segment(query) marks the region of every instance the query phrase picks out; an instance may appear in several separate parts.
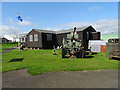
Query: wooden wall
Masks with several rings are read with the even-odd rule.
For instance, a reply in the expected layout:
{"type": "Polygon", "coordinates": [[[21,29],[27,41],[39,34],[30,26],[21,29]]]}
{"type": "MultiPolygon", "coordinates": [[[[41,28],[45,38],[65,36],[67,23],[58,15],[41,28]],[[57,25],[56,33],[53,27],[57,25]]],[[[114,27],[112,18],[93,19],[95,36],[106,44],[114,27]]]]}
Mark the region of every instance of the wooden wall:
{"type": "MultiPolygon", "coordinates": [[[[27,38],[27,42],[26,43],[27,47],[37,48],[48,49],[52,49],[54,45],[55,46],[58,47],[56,46],[61,46],[62,45],[62,41],[64,37],[65,39],[67,37],[67,33],[68,34],[71,32],[59,34],[48,33],[44,33],[33,30],[32,31],[28,33],[27,38]],[[34,34],[38,34],[38,41],[34,41],[34,39],[34,37],[33,39],[33,41],[30,41],[29,38],[30,35],[33,35],[33,37],[35,36],[34,35],[34,34]],[[51,34],[52,36],[52,41],[48,41],[47,38],[47,34],[51,34]]],[[[89,27],[82,31],[77,31],[79,37],[83,42],[83,46],[86,48],[84,49],[88,49],[88,41],[91,40],[100,40],[100,32],[96,32],[96,30],[91,26],[89,26],[89,27]]]]}
{"type": "Polygon", "coordinates": [[[42,39],[43,49],[52,49],[54,45],[56,48],[58,46],[57,41],[56,34],[51,34],[52,35],[52,41],[47,40],[47,34],[49,34],[51,33],[42,33],[42,39]]]}
{"type": "Polygon", "coordinates": [[[27,42],[26,43],[27,47],[34,48],[39,48],[37,47],[42,48],[43,47],[42,42],[42,36],[41,35],[43,34],[34,30],[32,30],[27,36],[27,42]],[[38,34],[38,41],[34,41],[34,38],[33,39],[33,41],[30,41],[30,37],[28,36],[33,35],[33,37],[34,37],[34,34],[38,34]]]}

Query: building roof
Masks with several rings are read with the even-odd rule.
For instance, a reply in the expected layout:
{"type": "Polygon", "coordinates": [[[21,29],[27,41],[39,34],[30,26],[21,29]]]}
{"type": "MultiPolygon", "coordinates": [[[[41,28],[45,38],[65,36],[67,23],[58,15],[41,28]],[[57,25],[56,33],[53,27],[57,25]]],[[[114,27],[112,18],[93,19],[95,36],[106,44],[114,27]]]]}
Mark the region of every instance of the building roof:
{"type": "MultiPolygon", "coordinates": [[[[33,29],[33,30],[44,33],[48,33],[59,34],[71,32],[73,31],[73,28],[69,29],[61,30],[56,31],[48,30],[37,29],[33,29]]],[[[82,31],[91,26],[85,26],[83,27],[79,27],[75,30],[78,31],[82,31]]]]}
{"type": "Polygon", "coordinates": [[[33,30],[44,33],[54,33],[55,35],[56,31],[49,30],[37,29],[33,29],[33,30]]]}
{"type": "MultiPolygon", "coordinates": [[[[56,31],[56,34],[66,33],[71,32],[73,32],[73,28],[64,30],[56,31]]],[[[76,28],[76,31],[83,31],[90,26],[83,26],[85,27],[80,27],[76,28]]]]}
{"type": "Polygon", "coordinates": [[[20,33],[20,35],[24,36],[28,34],[29,33],[20,33]]]}
{"type": "Polygon", "coordinates": [[[29,33],[22,33],[20,34],[19,35],[20,38],[27,37],[25,36],[29,33]]]}
{"type": "Polygon", "coordinates": [[[5,37],[1,36],[0,39],[8,39],[5,37]]]}

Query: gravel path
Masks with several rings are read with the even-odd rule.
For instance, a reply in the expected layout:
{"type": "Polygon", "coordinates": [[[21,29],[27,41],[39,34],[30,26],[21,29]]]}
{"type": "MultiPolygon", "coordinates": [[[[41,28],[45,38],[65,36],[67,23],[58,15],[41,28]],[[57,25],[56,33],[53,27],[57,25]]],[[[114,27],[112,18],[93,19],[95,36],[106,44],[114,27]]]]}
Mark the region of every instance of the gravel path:
{"type": "Polygon", "coordinates": [[[14,48],[9,48],[1,52],[0,53],[1,54],[3,54],[11,51],[17,48],[18,47],[12,47],[14,48]]]}
{"type": "Polygon", "coordinates": [[[118,70],[110,70],[94,71],[79,71],[63,72],[54,72],[46,73],[39,75],[33,76],[27,73],[27,71],[22,69],[23,70],[19,70],[6,72],[2,74],[3,82],[3,88],[118,88],[118,70]]]}

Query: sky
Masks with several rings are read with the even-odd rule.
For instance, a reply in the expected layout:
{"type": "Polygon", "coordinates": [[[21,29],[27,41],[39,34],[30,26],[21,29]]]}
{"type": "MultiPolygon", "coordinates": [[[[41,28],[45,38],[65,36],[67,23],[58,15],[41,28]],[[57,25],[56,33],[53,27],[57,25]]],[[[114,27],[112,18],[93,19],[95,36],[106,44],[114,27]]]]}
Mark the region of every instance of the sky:
{"type": "Polygon", "coordinates": [[[56,30],[60,30],[64,29],[73,28],[74,26],[79,27],[92,25],[96,30],[101,32],[102,35],[111,35],[111,37],[114,33],[114,36],[118,34],[118,2],[2,2],[2,25],[0,25],[2,32],[0,36],[11,35],[20,33],[24,33],[28,32],[34,28],[37,29],[56,30]],[[17,18],[17,11],[24,21],[22,22],[20,22],[17,18]]]}

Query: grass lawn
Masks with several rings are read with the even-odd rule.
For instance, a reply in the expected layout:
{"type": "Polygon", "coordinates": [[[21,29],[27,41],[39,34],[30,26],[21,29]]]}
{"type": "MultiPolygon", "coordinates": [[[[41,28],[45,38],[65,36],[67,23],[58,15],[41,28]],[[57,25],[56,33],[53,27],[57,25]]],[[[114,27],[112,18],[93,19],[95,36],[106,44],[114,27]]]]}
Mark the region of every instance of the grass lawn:
{"type": "Polygon", "coordinates": [[[3,51],[9,48],[11,48],[17,46],[19,44],[16,42],[12,42],[10,43],[6,43],[0,44],[0,51],[3,51]]]}
{"type": "Polygon", "coordinates": [[[2,72],[6,72],[7,71],[20,69],[24,68],[27,69],[30,74],[35,75],[47,72],[51,72],[68,71],[74,71],[91,70],[96,70],[113,69],[118,69],[118,65],[119,61],[117,60],[110,60],[106,57],[106,53],[101,52],[97,54],[91,55],[94,57],[90,58],[78,59],[77,58],[71,59],[62,59],[61,56],[61,50],[57,50],[58,55],[52,55],[53,50],[27,50],[19,51],[16,49],[8,53],[3,54],[2,63],[2,72]]]}

